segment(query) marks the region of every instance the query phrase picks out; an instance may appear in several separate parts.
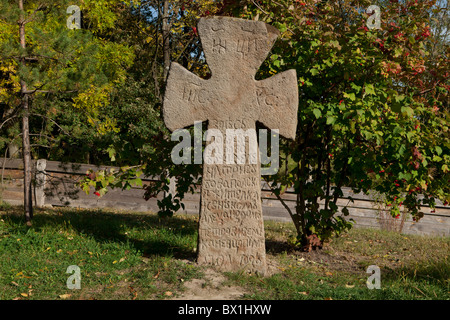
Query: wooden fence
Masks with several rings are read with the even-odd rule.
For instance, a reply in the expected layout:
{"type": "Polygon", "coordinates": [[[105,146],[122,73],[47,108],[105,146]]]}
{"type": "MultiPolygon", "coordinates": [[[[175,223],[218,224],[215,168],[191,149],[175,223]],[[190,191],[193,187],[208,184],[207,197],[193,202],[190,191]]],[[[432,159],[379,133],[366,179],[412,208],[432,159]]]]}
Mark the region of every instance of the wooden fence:
{"type": "MultiPolygon", "coordinates": [[[[141,187],[123,191],[116,189],[110,190],[104,197],[98,197],[93,194],[86,195],[81,189],[77,187],[77,182],[85,175],[88,170],[110,169],[114,167],[99,167],[92,165],[70,163],[66,164],[58,162],[42,160],[37,160],[33,162],[34,172],[34,203],[39,207],[50,206],[66,206],[84,208],[109,208],[142,212],[158,212],[157,200],[163,197],[162,193],[147,201],[143,199],[144,191],[141,187]]],[[[408,234],[430,234],[440,236],[450,236],[450,208],[444,206],[439,201],[434,213],[427,205],[421,208],[425,215],[419,222],[414,222],[406,212],[398,219],[391,218],[386,208],[369,196],[364,194],[353,194],[349,188],[344,188],[344,194],[337,202],[339,208],[347,207],[350,214],[345,219],[353,219],[356,227],[365,227],[396,230],[408,234]],[[353,202],[349,201],[349,196],[353,198],[353,202]]],[[[0,161],[2,190],[1,195],[3,201],[15,205],[23,205],[23,165],[21,159],[4,159],[0,161]]],[[[261,182],[263,215],[265,219],[283,221],[291,221],[289,214],[277,198],[272,193],[267,183],[261,182]]],[[[185,208],[177,214],[199,214],[200,202],[199,192],[192,194],[187,194],[184,200],[185,208]]],[[[288,189],[282,197],[288,207],[295,211],[295,204],[296,196],[292,189],[288,189]]],[[[158,179],[158,177],[142,177],[143,185],[148,184],[158,179]]]]}

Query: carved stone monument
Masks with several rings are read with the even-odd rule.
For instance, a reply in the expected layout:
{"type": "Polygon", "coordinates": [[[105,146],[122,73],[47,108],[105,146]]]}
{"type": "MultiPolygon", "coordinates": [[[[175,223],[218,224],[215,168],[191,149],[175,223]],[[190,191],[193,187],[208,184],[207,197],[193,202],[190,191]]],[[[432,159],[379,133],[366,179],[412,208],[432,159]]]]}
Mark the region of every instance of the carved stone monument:
{"type": "MultiPolygon", "coordinates": [[[[203,169],[203,178],[199,226],[198,263],[218,266],[221,270],[230,271],[245,270],[262,274],[266,273],[266,258],[264,229],[261,204],[261,184],[259,152],[253,162],[248,151],[257,144],[255,131],[256,121],[260,122],[270,129],[277,129],[282,136],[294,139],[297,125],[298,89],[295,69],[286,71],[264,80],[259,81],[255,80],[256,72],[267,56],[279,34],[278,30],[264,22],[225,17],[200,18],[198,29],[205,56],[212,75],[208,80],[201,79],[176,63],[172,63],[168,78],[163,112],[166,126],[172,131],[193,125],[195,121],[208,121],[208,131],[214,129],[222,135],[222,142],[231,142],[231,160],[229,143],[220,150],[216,150],[215,161],[205,161],[203,169]],[[235,136],[238,150],[246,142],[245,135],[236,135],[236,132],[247,133],[248,140],[244,149],[247,156],[245,161],[236,160],[237,153],[234,149],[235,136]]],[[[210,137],[205,140],[218,144],[218,136],[214,136],[215,140],[210,137]]]]}

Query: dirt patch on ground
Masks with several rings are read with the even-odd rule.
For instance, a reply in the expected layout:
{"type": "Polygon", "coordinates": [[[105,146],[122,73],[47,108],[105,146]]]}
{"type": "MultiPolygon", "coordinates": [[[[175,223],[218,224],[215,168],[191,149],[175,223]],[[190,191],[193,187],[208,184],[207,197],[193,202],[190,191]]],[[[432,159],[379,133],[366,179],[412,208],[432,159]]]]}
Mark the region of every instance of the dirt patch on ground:
{"type": "Polygon", "coordinates": [[[186,290],[172,300],[229,300],[238,299],[243,296],[245,292],[244,289],[236,286],[228,286],[223,284],[227,280],[224,275],[210,268],[205,270],[205,276],[201,279],[194,279],[186,282],[185,285],[186,290]]]}
{"type": "MultiPolygon", "coordinates": [[[[201,279],[195,279],[185,282],[185,290],[172,300],[234,300],[242,298],[244,294],[248,293],[244,288],[237,286],[231,286],[226,284],[228,279],[222,272],[213,269],[215,268],[207,267],[209,268],[205,268],[204,275],[201,279]]],[[[267,272],[266,276],[270,276],[281,271],[277,262],[269,257],[267,257],[267,272]]]]}
{"type": "Polygon", "coordinates": [[[304,261],[311,264],[316,264],[323,267],[337,271],[353,273],[354,274],[361,274],[365,272],[358,263],[358,259],[354,256],[337,254],[332,254],[325,252],[322,250],[315,250],[310,252],[302,252],[298,251],[294,253],[298,260],[304,261]]]}
{"type": "Polygon", "coordinates": [[[358,261],[362,258],[355,254],[350,254],[347,252],[339,252],[330,248],[328,244],[324,245],[323,249],[318,249],[307,252],[301,250],[297,247],[288,243],[283,239],[271,239],[266,242],[268,252],[275,257],[284,253],[294,258],[296,258],[300,265],[302,263],[328,268],[333,270],[359,274],[364,273],[364,271],[358,261]]]}

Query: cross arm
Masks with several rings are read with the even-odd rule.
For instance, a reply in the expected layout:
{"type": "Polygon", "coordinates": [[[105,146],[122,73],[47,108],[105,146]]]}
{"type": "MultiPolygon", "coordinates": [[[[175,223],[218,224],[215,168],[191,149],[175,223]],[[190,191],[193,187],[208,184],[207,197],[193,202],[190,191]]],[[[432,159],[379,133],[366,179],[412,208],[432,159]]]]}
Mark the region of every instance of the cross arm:
{"type": "Polygon", "coordinates": [[[168,77],[163,106],[163,114],[165,123],[169,130],[173,131],[179,129],[193,125],[195,121],[205,121],[205,113],[203,109],[203,105],[206,99],[204,80],[192,73],[177,63],[172,61],[168,77]]]}
{"type": "Polygon", "coordinates": [[[297,126],[298,96],[298,85],[296,71],[292,69],[278,74],[270,78],[257,82],[257,101],[260,108],[260,115],[258,120],[270,129],[279,129],[279,134],[287,138],[295,139],[297,126]]]}

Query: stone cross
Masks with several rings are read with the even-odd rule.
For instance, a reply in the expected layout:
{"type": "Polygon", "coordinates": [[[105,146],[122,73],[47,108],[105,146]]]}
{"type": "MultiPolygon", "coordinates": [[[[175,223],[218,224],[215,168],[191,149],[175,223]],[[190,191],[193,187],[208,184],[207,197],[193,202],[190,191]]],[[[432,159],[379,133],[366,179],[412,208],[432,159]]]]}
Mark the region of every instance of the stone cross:
{"type": "MultiPolygon", "coordinates": [[[[163,110],[165,125],[172,131],[193,125],[197,121],[208,121],[208,131],[215,129],[222,133],[225,142],[228,129],[255,130],[257,121],[270,129],[277,129],[282,136],[294,139],[296,134],[298,101],[298,88],[295,70],[289,70],[262,81],[255,80],[256,73],[268,54],[279,34],[278,30],[264,22],[225,17],[209,17],[199,19],[198,30],[206,60],[211,72],[211,78],[207,80],[200,78],[176,63],[171,64],[167,84],[163,110]]],[[[265,240],[261,201],[261,188],[260,161],[258,153],[256,162],[234,163],[204,163],[199,224],[198,263],[216,266],[225,271],[235,271],[242,270],[264,274],[266,270],[265,240]]],[[[248,154],[248,145],[245,150],[248,154]]]]}

